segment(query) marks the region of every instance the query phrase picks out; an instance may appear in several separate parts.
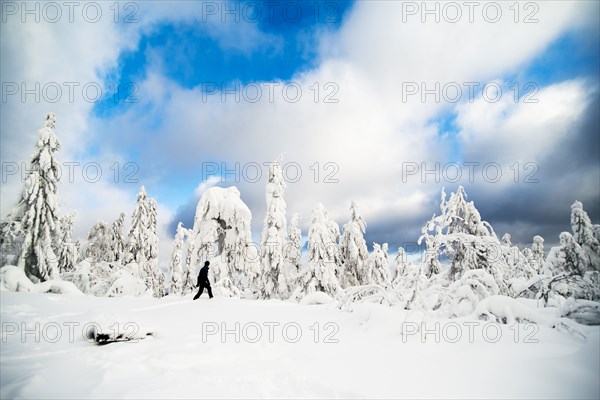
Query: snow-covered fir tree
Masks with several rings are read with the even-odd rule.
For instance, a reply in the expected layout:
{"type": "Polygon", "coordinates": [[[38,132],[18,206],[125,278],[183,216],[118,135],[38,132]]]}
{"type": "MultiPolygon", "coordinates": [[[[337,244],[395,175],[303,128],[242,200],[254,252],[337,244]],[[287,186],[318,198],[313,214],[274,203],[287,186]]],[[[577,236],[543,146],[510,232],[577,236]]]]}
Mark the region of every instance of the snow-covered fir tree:
{"type": "Polygon", "coordinates": [[[185,257],[182,264],[182,285],[181,294],[184,295],[188,294],[194,291],[196,286],[197,276],[197,272],[195,266],[191,261],[192,255],[194,253],[194,243],[190,239],[193,233],[192,229],[185,229],[184,240],[182,248],[182,253],[185,257]]]}
{"type": "Polygon", "coordinates": [[[593,270],[600,270],[600,245],[595,233],[594,227],[586,211],[584,211],[582,203],[576,200],[571,206],[571,224],[573,235],[573,240],[580,245],[584,253],[584,257],[586,261],[586,269],[593,270]]]}
{"type": "Polygon", "coordinates": [[[56,247],[56,243],[60,243],[60,227],[59,198],[57,192],[57,185],[60,175],[59,166],[53,154],[61,148],[54,131],[56,122],[55,113],[47,113],[45,120],[45,126],[39,130],[36,148],[28,167],[24,187],[17,205],[12,211],[8,221],[20,223],[20,228],[13,231],[23,231],[23,241],[17,263],[19,267],[23,269],[29,278],[35,281],[43,281],[58,277],[58,257],[62,250],[56,247]]]}
{"type": "Polygon", "coordinates": [[[252,289],[257,290],[260,267],[260,258],[255,246],[251,243],[251,222],[252,214],[246,204],[241,200],[239,190],[235,187],[224,188],[216,187],[211,187],[204,192],[197,205],[193,230],[190,236],[187,261],[187,270],[196,270],[203,261],[208,259],[211,263],[210,272],[215,293],[227,296],[238,296],[243,290],[244,282],[252,289]]]}
{"type": "Polygon", "coordinates": [[[511,236],[509,233],[505,233],[502,238],[501,241],[504,246],[512,247],[511,236]]]}
{"type": "Polygon", "coordinates": [[[21,222],[19,221],[8,219],[0,222],[0,267],[6,265],[13,265],[17,263],[18,258],[21,253],[24,237],[24,231],[23,233],[21,222]]]}
{"type": "Polygon", "coordinates": [[[113,262],[112,243],[112,230],[110,226],[102,220],[98,220],[91,228],[88,234],[85,249],[85,257],[89,259],[91,263],[104,261],[105,262],[113,262]]]}
{"type": "Polygon", "coordinates": [[[340,264],[338,245],[339,233],[339,229],[338,224],[328,218],[328,213],[324,206],[319,203],[312,211],[310,228],[308,234],[308,269],[303,278],[303,293],[311,293],[317,291],[321,291],[334,296],[341,288],[336,272],[340,264]]]}
{"type": "Polygon", "coordinates": [[[533,260],[535,263],[534,269],[538,272],[540,271],[541,267],[545,261],[546,257],[544,250],[544,240],[541,236],[537,235],[533,237],[533,241],[531,249],[532,253],[533,260]]]}
{"type": "MultiPolygon", "coordinates": [[[[131,226],[129,230],[126,248],[125,259],[125,263],[137,263],[140,269],[146,260],[146,252],[149,222],[148,197],[143,185],[137,195],[136,202],[136,207],[133,213],[131,226]]],[[[138,273],[140,278],[145,278],[141,273],[141,269],[138,273]]]]}
{"type": "Polygon", "coordinates": [[[366,229],[366,223],[358,211],[356,204],[352,202],[350,207],[351,215],[350,221],[343,226],[343,232],[340,241],[339,249],[341,265],[340,283],[344,287],[360,285],[364,285],[368,283],[368,278],[366,262],[369,256],[368,250],[364,236],[366,229]]]}
{"type": "Polygon", "coordinates": [[[157,205],[155,200],[148,197],[143,185],[137,195],[136,203],[136,207],[132,216],[132,223],[128,235],[127,250],[125,256],[125,263],[135,263],[137,267],[134,273],[146,283],[146,287],[156,297],[160,297],[164,295],[164,276],[158,265],[157,210],[157,205]]]}
{"type": "Polygon", "coordinates": [[[559,235],[560,245],[551,249],[545,262],[542,268],[542,272],[546,275],[553,276],[564,274],[569,275],[576,275],[583,276],[586,270],[587,264],[586,256],[581,246],[577,243],[569,232],[563,232],[559,235]]]}
{"type": "Polygon", "coordinates": [[[123,228],[125,217],[125,213],[121,213],[117,219],[113,222],[111,227],[112,233],[111,246],[112,260],[118,262],[122,261],[124,257],[125,245],[125,238],[123,232],[123,228]]]}
{"type": "Polygon", "coordinates": [[[509,294],[508,286],[506,281],[510,274],[510,267],[504,258],[500,256],[499,252],[501,245],[491,226],[487,222],[483,221],[473,202],[466,202],[467,195],[460,185],[456,193],[451,193],[447,201],[444,189],[442,191],[440,208],[441,215],[432,217],[423,230],[423,234],[419,240],[419,244],[423,239],[430,240],[432,248],[447,255],[451,258],[451,264],[449,272],[450,281],[458,281],[467,270],[483,269],[488,273],[492,275],[502,294],[509,294]],[[430,235],[428,231],[433,231],[436,235],[430,235]]]}
{"type": "Polygon", "coordinates": [[[59,256],[59,269],[60,273],[67,272],[73,270],[78,261],[79,255],[77,245],[72,239],[72,235],[75,212],[70,214],[66,215],[61,219],[61,234],[62,250],[59,256]]]}
{"type": "Polygon", "coordinates": [[[169,295],[181,295],[183,291],[184,276],[183,273],[183,248],[185,237],[187,230],[183,226],[181,222],[179,222],[177,228],[175,238],[173,242],[170,262],[169,266],[170,274],[170,286],[169,295]]]}
{"type": "Polygon", "coordinates": [[[407,259],[405,249],[401,246],[399,246],[395,258],[396,273],[392,283],[395,286],[399,284],[404,273],[406,268],[407,263],[407,259]]]}
{"type": "Polygon", "coordinates": [[[300,220],[300,216],[298,213],[294,213],[291,218],[288,228],[285,256],[286,264],[289,264],[289,272],[291,275],[295,275],[300,272],[301,264],[301,258],[302,236],[299,224],[300,220]]]}
{"type": "Polygon", "coordinates": [[[386,285],[389,281],[389,270],[388,247],[387,242],[382,245],[373,242],[373,251],[370,255],[367,261],[367,278],[369,284],[373,284],[386,285]]]}
{"type": "Polygon", "coordinates": [[[261,283],[258,288],[258,296],[261,298],[267,298],[282,297],[288,294],[288,285],[282,272],[284,265],[284,249],[286,233],[286,203],[284,199],[284,193],[286,186],[283,176],[281,165],[282,158],[281,156],[269,165],[269,173],[265,196],[267,210],[264,222],[264,227],[261,236],[261,262],[262,266],[261,283]]]}

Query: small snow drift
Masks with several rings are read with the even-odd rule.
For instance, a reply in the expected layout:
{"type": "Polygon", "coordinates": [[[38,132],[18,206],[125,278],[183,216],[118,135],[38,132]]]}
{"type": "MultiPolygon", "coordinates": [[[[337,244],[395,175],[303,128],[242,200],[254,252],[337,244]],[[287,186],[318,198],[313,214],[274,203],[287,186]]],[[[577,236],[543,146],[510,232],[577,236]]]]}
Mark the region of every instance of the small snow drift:
{"type": "Polygon", "coordinates": [[[308,294],[303,297],[300,302],[301,305],[310,305],[329,304],[333,302],[334,300],[332,297],[325,293],[320,291],[316,291],[308,294]]]}

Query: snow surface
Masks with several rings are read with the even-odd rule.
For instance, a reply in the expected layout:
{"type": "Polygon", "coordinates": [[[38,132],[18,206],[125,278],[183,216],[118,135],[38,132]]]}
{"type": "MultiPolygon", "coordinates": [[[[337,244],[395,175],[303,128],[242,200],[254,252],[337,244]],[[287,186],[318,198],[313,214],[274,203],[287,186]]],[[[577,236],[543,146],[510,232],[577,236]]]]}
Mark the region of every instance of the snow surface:
{"type": "MultiPolygon", "coordinates": [[[[495,343],[484,340],[481,327],[490,322],[478,320],[474,315],[450,320],[437,320],[415,311],[369,303],[355,304],[351,312],[341,311],[334,305],[302,305],[275,300],[245,300],[221,297],[192,300],[191,296],[169,296],[159,299],[148,296],[111,298],[83,295],[2,291],[1,297],[2,344],[0,351],[0,398],[11,398],[341,398],[599,398],[600,326],[577,325],[587,339],[542,325],[493,324],[488,336],[502,335],[495,343]],[[151,326],[153,335],[138,341],[121,342],[98,346],[84,338],[83,325],[91,323],[110,329],[112,323],[119,332],[130,329],[129,321],[143,332],[151,326]],[[467,322],[480,324],[474,331],[472,344],[463,328],[461,340],[454,343],[442,340],[437,342],[434,334],[411,333],[405,326],[450,327],[462,326],[467,322]],[[282,326],[296,323],[303,333],[296,343],[284,339],[282,326]],[[237,344],[233,332],[221,339],[222,326],[235,332],[235,322],[240,323],[240,340],[237,344]],[[256,338],[256,325],[262,328],[262,337],[254,344],[247,340],[256,338]],[[267,325],[272,322],[281,324],[274,327],[271,342],[267,325]],[[215,335],[208,335],[210,328],[219,330],[215,335]],[[69,337],[69,326],[73,326],[73,339],[69,337]],[[320,332],[315,344],[315,331],[320,332]],[[41,331],[39,341],[34,335],[41,331]]],[[[488,312],[545,315],[549,319],[560,317],[560,309],[538,308],[534,300],[505,301],[499,295],[480,306],[488,312]]],[[[290,327],[287,338],[294,339],[297,331],[290,327]]],[[[456,336],[452,329],[446,329],[445,337],[456,336]]]]}

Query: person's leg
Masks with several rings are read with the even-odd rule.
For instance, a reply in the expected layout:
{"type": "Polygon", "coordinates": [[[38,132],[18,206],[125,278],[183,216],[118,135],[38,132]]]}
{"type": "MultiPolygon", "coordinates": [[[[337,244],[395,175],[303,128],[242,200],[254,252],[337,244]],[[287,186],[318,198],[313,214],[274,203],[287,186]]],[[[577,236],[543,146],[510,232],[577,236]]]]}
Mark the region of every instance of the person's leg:
{"type": "Polygon", "coordinates": [[[203,292],[204,287],[202,286],[200,286],[198,293],[194,296],[194,300],[196,300],[200,297],[203,292]]]}
{"type": "Polygon", "coordinates": [[[212,299],[213,298],[212,289],[210,285],[208,287],[207,285],[207,290],[209,297],[210,298],[212,299]]]}

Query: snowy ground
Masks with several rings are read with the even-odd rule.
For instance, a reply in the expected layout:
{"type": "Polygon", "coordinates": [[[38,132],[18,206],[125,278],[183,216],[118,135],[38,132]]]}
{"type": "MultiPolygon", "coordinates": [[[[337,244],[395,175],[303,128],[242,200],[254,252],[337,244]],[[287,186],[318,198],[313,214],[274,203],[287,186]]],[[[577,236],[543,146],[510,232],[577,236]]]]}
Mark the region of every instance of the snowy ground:
{"type": "Polygon", "coordinates": [[[587,341],[543,326],[536,331],[532,325],[468,325],[469,320],[427,321],[430,330],[439,332],[439,341],[432,332],[423,339],[420,334],[400,335],[421,323],[424,316],[394,308],[371,304],[357,305],[353,312],[341,311],[330,305],[299,305],[276,301],[254,301],[223,298],[191,300],[191,296],[180,298],[98,298],[88,296],[1,292],[2,344],[0,354],[1,398],[184,398],[326,397],[359,398],[366,397],[457,398],[599,398],[600,328],[580,326],[587,335],[587,341]],[[121,342],[98,346],[83,338],[82,331],[85,323],[119,324],[122,331],[153,329],[154,335],[135,342],[121,342]],[[231,331],[222,337],[222,327],[231,331]],[[256,343],[257,331],[263,333],[256,343]]]}

